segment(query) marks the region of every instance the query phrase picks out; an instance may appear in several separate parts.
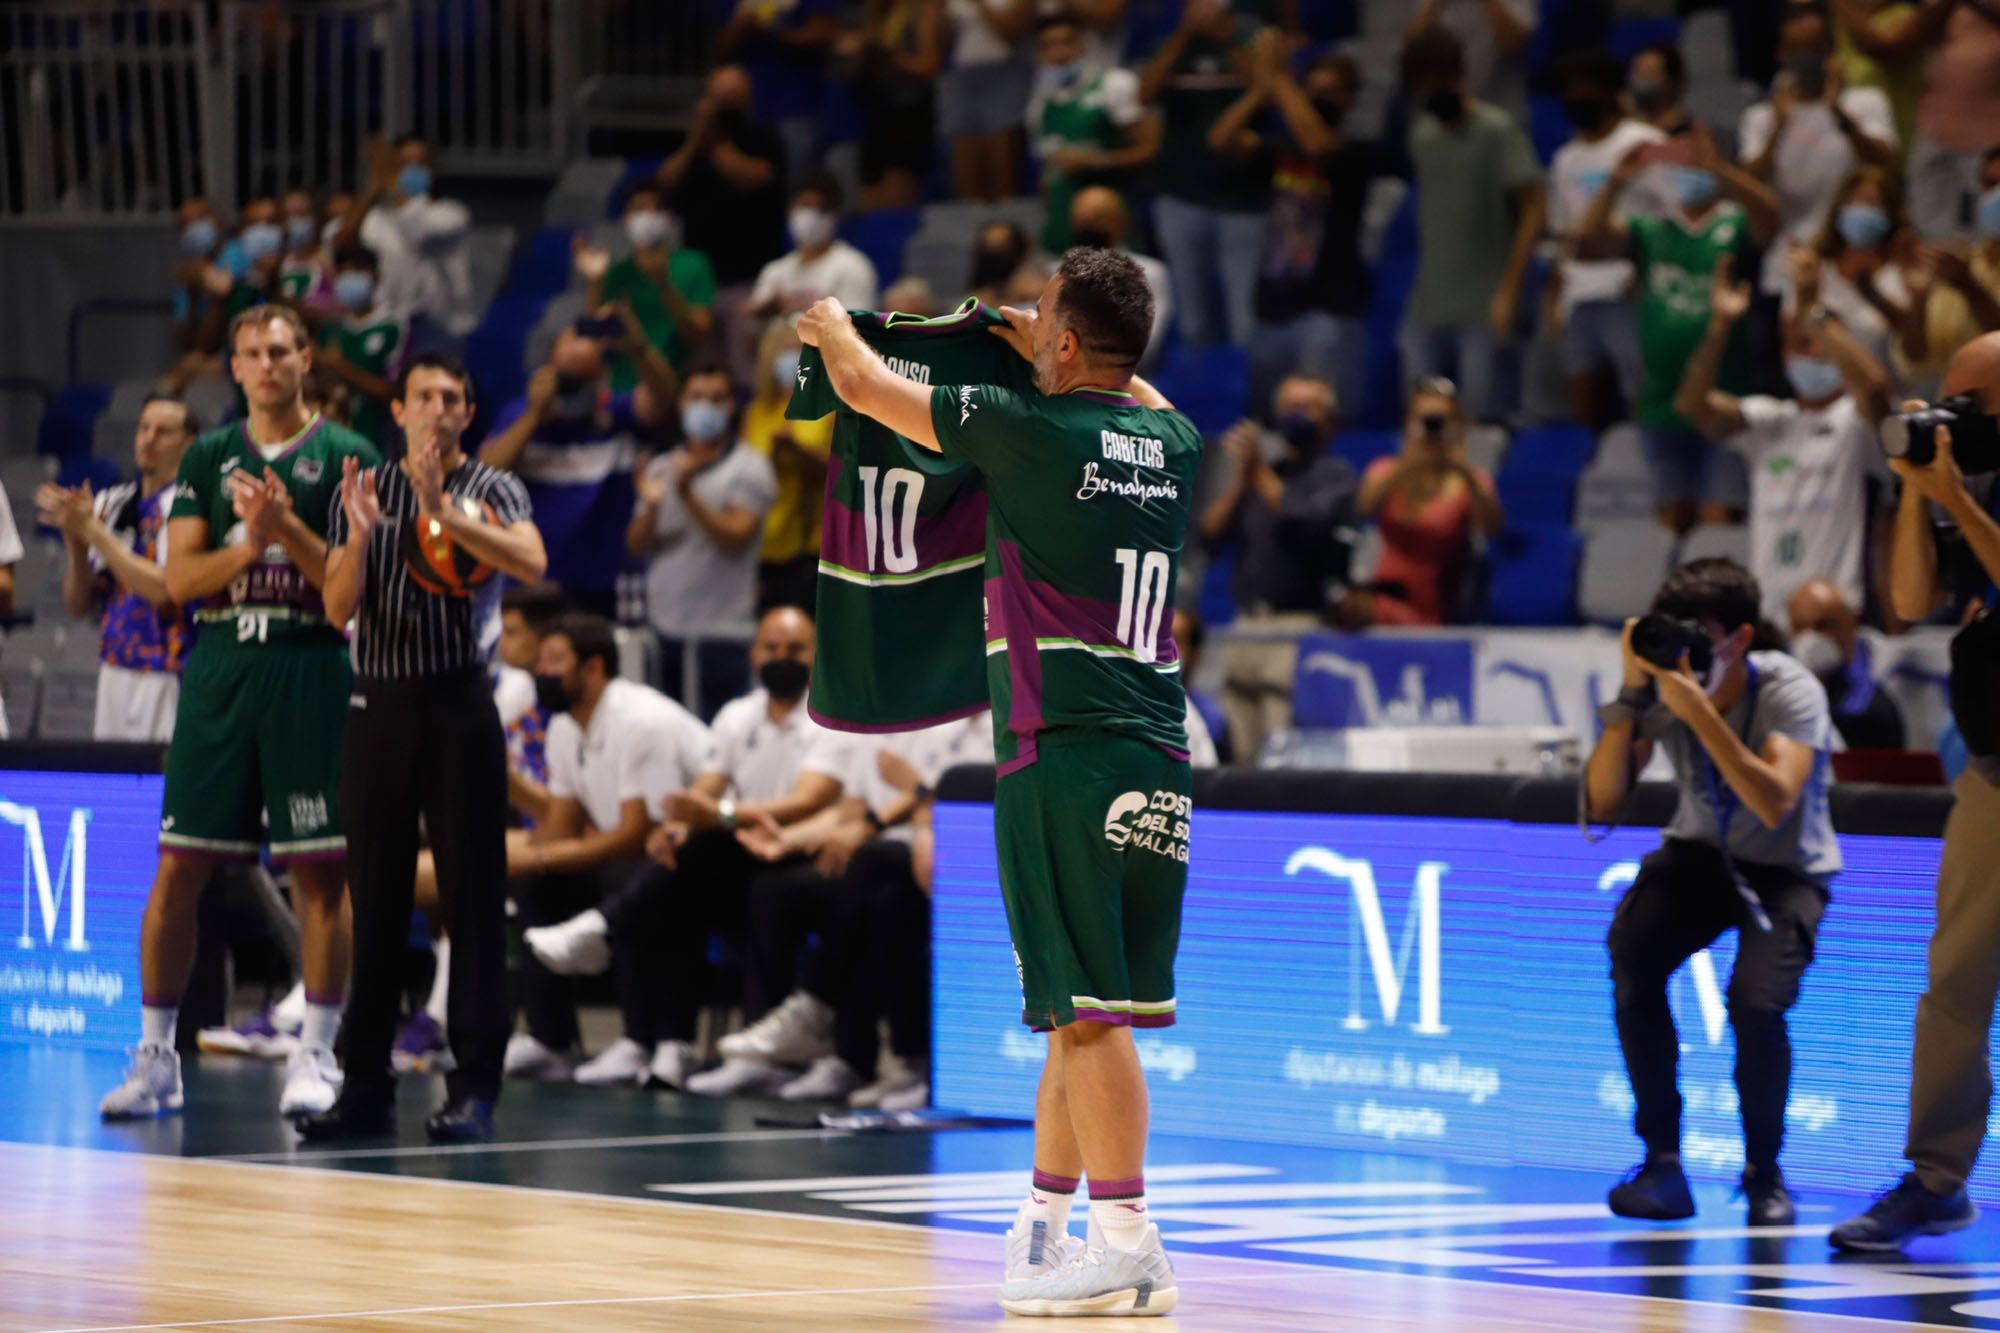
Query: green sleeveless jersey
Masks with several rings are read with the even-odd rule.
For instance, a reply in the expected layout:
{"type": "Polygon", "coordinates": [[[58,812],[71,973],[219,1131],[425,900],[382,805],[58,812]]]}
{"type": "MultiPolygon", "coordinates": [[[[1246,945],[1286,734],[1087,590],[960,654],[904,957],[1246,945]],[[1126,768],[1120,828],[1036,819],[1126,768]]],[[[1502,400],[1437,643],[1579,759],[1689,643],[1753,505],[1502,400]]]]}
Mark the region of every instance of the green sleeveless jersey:
{"type": "MultiPolygon", "coordinates": [[[[1127,393],[1093,388],[1048,396],[990,384],[939,385],[932,390],[932,420],[945,458],[974,466],[986,484],[990,532],[984,565],[987,623],[985,650],[1001,774],[1035,762],[1038,732],[1057,727],[1087,728],[1136,736],[1186,757],[1185,694],[1171,628],[1178,564],[1187,537],[1192,492],[1203,449],[1199,431],[1178,411],[1148,409],[1127,393]]],[[[885,662],[884,673],[903,678],[900,663],[885,662]]]]}
{"type": "MultiPolygon", "coordinates": [[[[227,478],[239,468],[258,478],[271,469],[291,492],[293,513],[316,534],[325,536],[347,456],[357,457],[364,468],[376,467],[383,461],[375,448],[357,435],[314,414],[284,450],[269,460],[250,440],[247,418],[202,435],[186,448],[178,475],[170,518],[199,518],[208,522],[208,548],[214,550],[243,541],[244,527],[235,515],[227,478]]],[[[258,562],[217,595],[203,599],[192,611],[201,628],[195,650],[280,643],[295,646],[322,644],[345,649],[340,628],[327,623],[319,589],[313,586],[280,545],[273,543],[258,562]]]]}
{"type": "MultiPolygon", "coordinates": [[[[407,352],[408,324],[390,314],[371,311],[357,318],[343,318],[328,322],[320,329],[320,344],[336,346],[349,364],[394,385],[407,352]]],[[[350,389],[349,426],[353,432],[382,450],[395,426],[387,402],[350,389]]]]}
{"type": "MultiPolygon", "coordinates": [[[[987,496],[977,469],[913,446],[885,427],[845,407],[829,385],[816,348],[803,348],[787,417],[806,421],[836,413],[825,487],[817,594],[817,647],[808,708],[824,726],[847,731],[898,731],[927,727],[984,710],[989,704],[983,661],[982,604],[987,527],[987,496]]],[[[1032,367],[990,330],[1005,324],[995,312],[970,301],[953,315],[930,320],[895,314],[852,312],[860,334],[900,374],[926,384],[977,381],[1032,395],[1032,367]]]]}

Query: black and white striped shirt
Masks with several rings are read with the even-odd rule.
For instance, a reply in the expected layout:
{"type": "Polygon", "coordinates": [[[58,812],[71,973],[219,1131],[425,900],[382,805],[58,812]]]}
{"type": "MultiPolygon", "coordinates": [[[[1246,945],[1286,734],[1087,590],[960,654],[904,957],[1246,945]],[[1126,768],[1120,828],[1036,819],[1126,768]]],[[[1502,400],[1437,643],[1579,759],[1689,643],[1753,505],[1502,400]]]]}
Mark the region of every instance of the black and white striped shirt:
{"type": "MultiPolygon", "coordinates": [[[[375,483],[383,517],[368,541],[354,652],[356,674],[364,680],[420,678],[487,666],[499,633],[498,612],[501,578],[491,577],[467,598],[433,593],[414,581],[403,561],[404,526],[419,521],[420,505],[414,486],[398,464],[375,468],[375,483]]],[[[470,498],[490,505],[502,528],[529,517],[532,509],[525,488],[514,474],[466,457],[443,481],[448,496],[470,498]]],[[[348,530],[346,512],[336,497],[328,529],[329,549],[346,541],[348,530]]]]}

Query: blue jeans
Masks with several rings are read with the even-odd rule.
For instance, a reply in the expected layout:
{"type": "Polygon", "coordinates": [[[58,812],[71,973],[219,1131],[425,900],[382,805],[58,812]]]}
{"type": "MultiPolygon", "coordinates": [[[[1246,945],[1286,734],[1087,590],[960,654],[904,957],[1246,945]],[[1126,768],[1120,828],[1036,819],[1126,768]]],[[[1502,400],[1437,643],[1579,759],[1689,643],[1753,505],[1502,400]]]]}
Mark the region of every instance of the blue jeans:
{"type": "Polygon", "coordinates": [[[1282,323],[1258,322],[1249,346],[1252,411],[1265,411],[1278,384],[1291,373],[1306,373],[1325,379],[1335,387],[1340,415],[1349,422],[1356,420],[1365,398],[1366,323],[1358,317],[1337,316],[1325,311],[1312,311],[1282,323]]]}
{"type": "Polygon", "coordinates": [[[1164,195],[1154,202],[1154,226],[1172,277],[1181,341],[1192,348],[1226,341],[1243,347],[1250,343],[1254,332],[1257,273],[1266,222],[1264,213],[1223,212],[1164,195]]]}
{"type": "Polygon", "coordinates": [[[1663,507],[1681,504],[1714,504],[1740,509],[1747,508],[1749,484],[1745,457],[1691,430],[1654,427],[1640,427],[1641,448],[1656,485],[1656,503],[1663,507]]]}
{"type": "Polygon", "coordinates": [[[1504,411],[1496,395],[1499,348],[1491,327],[1484,322],[1455,326],[1425,327],[1406,321],[1399,335],[1405,391],[1423,377],[1442,376],[1455,382],[1462,411],[1475,420],[1494,420],[1504,411]]]}

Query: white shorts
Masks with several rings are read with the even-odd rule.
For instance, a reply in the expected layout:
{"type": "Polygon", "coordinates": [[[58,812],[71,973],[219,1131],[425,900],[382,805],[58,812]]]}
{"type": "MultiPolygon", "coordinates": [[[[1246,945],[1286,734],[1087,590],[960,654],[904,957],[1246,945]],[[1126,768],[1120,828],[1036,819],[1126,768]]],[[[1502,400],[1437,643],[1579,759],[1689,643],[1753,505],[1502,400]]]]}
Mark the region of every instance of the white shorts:
{"type": "Polygon", "coordinates": [[[168,742],[172,738],[180,691],[179,673],[160,671],[141,671],[105,663],[100,665],[93,734],[100,741],[168,742]]]}

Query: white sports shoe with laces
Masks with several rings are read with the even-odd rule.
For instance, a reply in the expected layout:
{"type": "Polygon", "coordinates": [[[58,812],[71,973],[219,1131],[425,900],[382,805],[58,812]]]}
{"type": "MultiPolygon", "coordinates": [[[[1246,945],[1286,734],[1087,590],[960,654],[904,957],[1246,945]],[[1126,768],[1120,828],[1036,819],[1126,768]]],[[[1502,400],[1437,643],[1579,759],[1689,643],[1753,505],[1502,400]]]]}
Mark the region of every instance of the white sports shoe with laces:
{"type": "Polygon", "coordinates": [[[1059,1268],[1005,1283],[1000,1294],[1001,1307],[1012,1314],[1032,1316],[1152,1316],[1166,1314],[1176,1306],[1178,1293],[1174,1271],[1163,1249],[1156,1226],[1149,1224],[1140,1247],[1130,1250],[1105,1248],[1101,1243],[1080,1245],[1059,1268]]]}

